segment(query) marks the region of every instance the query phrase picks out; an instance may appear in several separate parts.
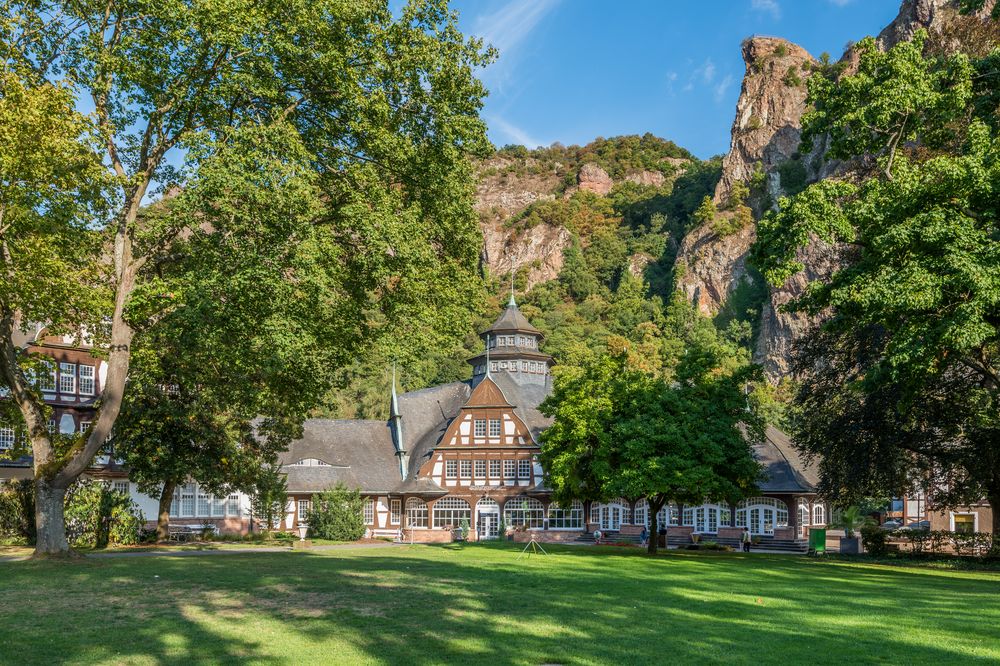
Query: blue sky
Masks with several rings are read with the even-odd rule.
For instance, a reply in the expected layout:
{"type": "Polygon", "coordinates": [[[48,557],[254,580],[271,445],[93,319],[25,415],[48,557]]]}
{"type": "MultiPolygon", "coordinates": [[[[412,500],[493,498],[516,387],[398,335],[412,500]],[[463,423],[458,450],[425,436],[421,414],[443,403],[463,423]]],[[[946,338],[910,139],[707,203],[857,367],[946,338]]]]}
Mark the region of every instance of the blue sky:
{"type": "Polygon", "coordinates": [[[878,33],[898,12],[900,0],[453,0],[464,33],[481,36],[502,51],[499,60],[480,74],[491,93],[483,110],[492,141],[499,146],[514,142],[527,145],[584,144],[596,137],[649,132],[676,142],[703,158],[726,152],[744,68],[740,51],[741,40],[754,34],[784,37],[817,56],[825,50],[838,59],[847,41],[878,33]]]}

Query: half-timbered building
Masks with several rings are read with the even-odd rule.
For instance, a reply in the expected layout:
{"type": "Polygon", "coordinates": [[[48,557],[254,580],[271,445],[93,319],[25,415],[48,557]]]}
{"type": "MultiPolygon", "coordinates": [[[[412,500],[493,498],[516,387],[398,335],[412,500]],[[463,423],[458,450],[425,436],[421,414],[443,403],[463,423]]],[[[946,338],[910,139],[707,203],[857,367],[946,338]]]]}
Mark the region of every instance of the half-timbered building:
{"type": "MultiPolygon", "coordinates": [[[[512,296],[503,313],[481,334],[485,351],[470,359],[472,379],[399,394],[393,377],[387,421],[307,421],[303,438],[293,443],[282,459],[288,480],[289,499],[282,527],[292,530],[304,521],[313,495],[340,482],[360,489],[366,498],[364,520],[372,535],[394,537],[416,542],[452,541],[464,532],[470,540],[498,538],[502,529],[548,541],[588,539],[598,529],[610,538],[630,538],[650,523],[645,499],[620,498],[602,503],[577,501],[566,507],[554,503],[539,460],[539,435],[552,422],[537,409],[551,390],[552,357],[543,352],[544,335],[524,317],[512,296]]],[[[744,528],[774,545],[798,546],[807,535],[808,526],[827,524],[828,506],[816,498],[816,472],[800,458],[785,435],[775,428],[768,428],[764,440],[754,444],[754,453],[766,470],[758,495],[734,505],[665,506],[658,518],[669,542],[690,542],[692,533],[722,541],[736,541],[744,528]]]]}

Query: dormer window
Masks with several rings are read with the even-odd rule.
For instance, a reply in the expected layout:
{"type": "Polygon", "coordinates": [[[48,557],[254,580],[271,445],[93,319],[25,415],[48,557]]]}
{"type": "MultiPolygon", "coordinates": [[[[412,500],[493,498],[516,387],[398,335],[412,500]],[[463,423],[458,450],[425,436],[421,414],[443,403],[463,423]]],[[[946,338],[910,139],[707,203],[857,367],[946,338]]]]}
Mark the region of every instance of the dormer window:
{"type": "Polygon", "coordinates": [[[330,464],[322,460],[314,458],[303,458],[291,464],[291,466],[304,467],[330,466],[330,464]]]}
{"type": "Polygon", "coordinates": [[[496,372],[498,369],[498,362],[494,361],[492,361],[490,365],[491,365],[491,371],[496,372]]]}
{"type": "Polygon", "coordinates": [[[486,420],[484,419],[476,419],[474,422],[474,437],[481,438],[486,436],[487,429],[486,420]]]}

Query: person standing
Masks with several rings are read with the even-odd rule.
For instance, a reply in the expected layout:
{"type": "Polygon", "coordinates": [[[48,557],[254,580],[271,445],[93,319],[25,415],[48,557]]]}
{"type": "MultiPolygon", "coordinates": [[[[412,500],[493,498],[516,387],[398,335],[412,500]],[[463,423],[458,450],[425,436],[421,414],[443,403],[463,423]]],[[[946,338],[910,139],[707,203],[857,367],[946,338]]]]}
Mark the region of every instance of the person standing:
{"type": "Polygon", "coordinates": [[[640,541],[642,546],[646,546],[648,539],[648,533],[647,529],[644,525],[640,534],[640,541]]]}
{"type": "Polygon", "coordinates": [[[744,527],[744,530],[742,536],[742,540],[743,552],[749,553],[751,548],[751,536],[749,532],[748,528],[744,527]]]}

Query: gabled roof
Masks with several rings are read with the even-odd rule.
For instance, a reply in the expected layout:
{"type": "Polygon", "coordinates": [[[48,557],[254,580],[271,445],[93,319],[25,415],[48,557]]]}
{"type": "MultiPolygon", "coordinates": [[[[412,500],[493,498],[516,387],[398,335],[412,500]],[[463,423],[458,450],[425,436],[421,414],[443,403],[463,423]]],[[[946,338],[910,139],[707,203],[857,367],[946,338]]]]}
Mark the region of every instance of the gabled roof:
{"type": "Polygon", "coordinates": [[[475,387],[463,407],[495,407],[499,406],[508,407],[514,406],[507,399],[502,389],[496,384],[491,375],[487,374],[475,387]]]}

